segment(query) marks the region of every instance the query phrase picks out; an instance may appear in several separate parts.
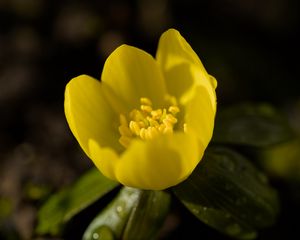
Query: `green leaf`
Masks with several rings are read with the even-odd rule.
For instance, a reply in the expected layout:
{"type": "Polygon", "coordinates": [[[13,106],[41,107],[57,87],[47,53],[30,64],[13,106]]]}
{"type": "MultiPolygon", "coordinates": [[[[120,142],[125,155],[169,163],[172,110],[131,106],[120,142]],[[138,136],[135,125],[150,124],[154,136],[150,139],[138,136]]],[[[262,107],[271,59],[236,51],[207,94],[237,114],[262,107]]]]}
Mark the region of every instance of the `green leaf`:
{"type": "Polygon", "coordinates": [[[72,186],[57,193],[50,198],[41,208],[38,213],[38,224],[36,230],[37,234],[49,234],[56,235],[60,233],[64,224],[69,220],[75,215],[99,199],[118,185],[118,183],[112,181],[103,176],[97,169],[92,169],[85,174],[72,186]]]}
{"type": "Polygon", "coordinates": [[[61,231],[65,209],[67,208],[68,204],[68,192],[67,190],[63,190],[58,193],[52,196],[42,207],[39,211],[38,214],[38,224],[36,228],[36,233],[39,234],[47,234],[49,233],[53,235],[57,235],[61,231]]]}
{"type": "Polygon", "coordinates": [[[92,221],[86,230],[83,236],[83,240],[107,239],[103,237],[109,234],[111,239],[121,239],[121,235],[126,224],[129,218],[131,212],[138,200],[138,199],[142,192],[143,191],[135,188],[123,187],[117,197],[92,221]]]}
{"type": "Polygon", "coordinates": [[[276,219],[278,211],[278,200],[276,192],[269,186],[267,179],[262,173],[255,169],[253,165],[243,156],[229,149],[221,147],[208,148],[204,157],[193,173],[187,180],[173,188],[174,192],[183,204],[199,219],[208,225],[226,234],[236,238],[245,239],[250,239],[255,238],[257,229],[263,228],[272,225],[276,219]]]}
{"type": "Polygon", "coordinates": [[[165,192],[161,191],[143,191],[140,196],[139,200],[137,204],[132,211],[130,217],[123,234],[122,239],[126,240],[137,239],[154,239],[167,215],[170,205],[171,199],[169,194],[165,192]]]}
{"type": "Polygon", "coordinates": [[[153,239],[158,232],[168,212],[171,198],[168,193],[161,191],[154,191],[142,190],[126,187],[124,187],[116,198],[93,220],[85,232],[82,240],[91,240],[96,238],[99,239],[122,239],[126,240],[137,239],[153,239]]]}
{"type": "Polygon", "coordinates": [[[240,104],[222,110],[217,113],[216,120],[212,142],[230,144],[243,145],[255,147],[265,147],[286,141],[292,138],[294,134],[287,122],[287,120],[282,116],[272,107],[266,104],[240,104]]]}

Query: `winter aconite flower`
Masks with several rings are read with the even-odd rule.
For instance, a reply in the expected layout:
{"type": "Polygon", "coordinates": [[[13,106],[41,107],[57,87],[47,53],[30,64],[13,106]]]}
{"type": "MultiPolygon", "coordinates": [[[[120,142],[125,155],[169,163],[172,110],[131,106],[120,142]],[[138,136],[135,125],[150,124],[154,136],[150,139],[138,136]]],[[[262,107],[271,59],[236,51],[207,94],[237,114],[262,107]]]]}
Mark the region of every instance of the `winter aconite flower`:
{"type": "Polygon", "coordinates": [[[175,185],[186,179],[192,172],[201,159],[206,148],[212,136],[216,107],[216,80],[207,73],[200,60],[194,51],[177,30],[169,29],[160,37],[157,53],[155,58],[140,49],[126,45],[119,46],[108,58],[105,63],[100,81],[86,75],[82,75],[73,79],[67,84],[65,92],[65,114],[71,130],[84,151],[104,175],[125,185],[142,189],[161,190],[175,185]]]}

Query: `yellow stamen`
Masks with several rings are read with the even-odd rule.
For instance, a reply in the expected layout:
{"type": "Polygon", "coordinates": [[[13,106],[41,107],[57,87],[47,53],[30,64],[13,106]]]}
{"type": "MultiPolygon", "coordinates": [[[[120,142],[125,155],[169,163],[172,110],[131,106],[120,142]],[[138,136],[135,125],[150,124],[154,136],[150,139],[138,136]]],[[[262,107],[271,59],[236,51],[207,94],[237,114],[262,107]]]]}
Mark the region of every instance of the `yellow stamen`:
{"type": "Polygon", "coordinates": [[[122,114],[120,114],[120,125],[125,126],[129,125],[128,124],[126,117],[122,114]]]}
{"type": "Polygon", "coordinates": [[[152,111],[152,107],[147,105],[141,105],[140,109],[141,107],[141,111],[142,110],[145,112],[150,113],[152,111]]]}
{"type": "Polygon", "coordinates": [[[168,110],[169,112],[175,115],[176,114],[180,111],[178,107],[176,106],[170,106],[168,110]]]}
{"type": "Polygon", "coordinates": [[[140,101],[142,105],[145,105],[152,106],[152,103],[150,99],[146,98],[141,98],[140,101]]]}
{"type": "Polygon", "coordinates": [[[151,111],[152,118],[157,119],[159,119],[162,115],[162,110],[160,109],[158,109],[154,111],[151,111]]]}
{"type": "Polygon", "coordinates": [[[130,144],[131,140],[132,139],[126,136],[123,136],[123,135],[119,138],[119,142],[122,143],[120,144],[127,148],[130,144]]]}
{"type": "Polygon", "coordinates": [[[141,139],[145,140],[146,136],[146,129],[144,128],[142,128],[139,134],[141,135],[139,135],[141,139]]]}
{"type": "Polygon", "coordinates": [[[132,133],[133,133],[137,136],[139,136],[140,128],[139,124],[138,123],[134,121],[130,121],[129,127],[132,133]]]}
{"type": "MultiPolygon", "coordinates": [[[[128,120],[122,113],[120,116],[120,122],[119,131],[121,136],[119,140],[120,144],[127,148],[134,137],[138,137],[143,140],[148,140],[152,139],[156,137],[160,134],[168,134],[173,133],[175,124],[178,122],[176,115],[180,110],[176,103],[176,99],[171,99],[173,104],[174,105],[169,106],[168,111],[164,108],[157,109],[153,109],[151,100],[147,98],[140,98],[140,110],[134,109],[128,114],[129,118],[128,120]]],[[[185,123],[183,128],[186,128],[185,123]]]]}
{"type": "Polygon", "coordinates": [[[127,136],[131,137],[132,135],[132,131],[129,131],[131,130],[127,127],[129,126],[124,125],[120,125],[118,129],[119,129],[120,134],[123,136],[127,136]]]}
{"type": "Polygon", "coordinates": [[[163,132],[166,127],[166,125],[162,124],[158,127],[158,131],[162,133],[163,133],[163,132]]]}

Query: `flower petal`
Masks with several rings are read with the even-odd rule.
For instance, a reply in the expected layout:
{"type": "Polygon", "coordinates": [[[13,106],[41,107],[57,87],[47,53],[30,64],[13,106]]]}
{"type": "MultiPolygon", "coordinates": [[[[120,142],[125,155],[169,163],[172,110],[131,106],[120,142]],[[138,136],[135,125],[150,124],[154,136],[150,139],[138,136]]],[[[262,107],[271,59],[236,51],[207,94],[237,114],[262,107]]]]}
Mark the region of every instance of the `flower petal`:
{"type": "Polygon", "coordinates": [[[161,106],[164,100],[164,97],[166,93],[166,89],[162,73],[153,57],[147,53],[137,48],[126,45],[122,45],[115,50],[107,59],[104,65],[101,79],[105,84],[109,85],[116,95],[121,97],[127,106],[138,107],[139,103],[141,97],[146,97],[152,100],[154,105],[161,106]]]}
{"type": "Polygon", "coordinates": [[[91,139],[89,141],[89,147],[90,157],[91,159],[99,170],[101,171],[103,175],[113,180],[117,180],[115,176],[115,166],[118,164],[119,158],[118,154],[113,150],[109,148],[101,148],[98,143],[95,140],[91,139]]]}
{"type": "Polygon", "coordinates": [[[115,172],[116,179],[124,185],[144,189],[157,190],[161,190],[175,185],[186,179],[192,172],[202,157],[205,148],[199,148],[199,147],[196,137],[192,134],[189,135],[184,133],[174,133],[176,134],[162,135],[152,140],[146,141],[137,140],[132,142],[130,146],[120,159],[115,172]]]}
{"type": "Polygon", "coordinates": [[[119,151],[123,148],[118,141],[119,135],[117,130],[118,124],[118,115],[113,110],[113,109],[104,96],[104,92],[100,82],[93,78],[86,75],[81,75],[71,80],[67,85],[65,91],[65,100],[64,105],[66,117],[71,130],[82,148],[89,157],[91,157],[88,144],[89,140],[92,139],[98,142],[102,147],[111,147],[119,151]]]}
{"type": "Polygon", "coordinates": [[[198,56],[197,55],[186,41],[180,34],[176,29],[170,29],[163,33],[160,39],[156,56],[158,62],[163,71],[167,87],[168,92],[180,99],[184,94],[193,89],[194,85],[201,85],[205,87],[208,91],[212,100],[216,98],[215,95],[215,90],[217,83],[214,77],[210,76],[206,71],[198,56]]]}
{"type": "Polygon", "coordinates": [[[193,97],[186,103],[185,107],[185,111],[184,122],[186,123],[187,129],[186,127],[187,132],[191,132],[195,133],[200,141],[200,144],[206,148],[212,137],[214,125],[216,103],[211,102],[209,94],[206,88],[202,86],[196,86],[193,92],[193,97]]]}

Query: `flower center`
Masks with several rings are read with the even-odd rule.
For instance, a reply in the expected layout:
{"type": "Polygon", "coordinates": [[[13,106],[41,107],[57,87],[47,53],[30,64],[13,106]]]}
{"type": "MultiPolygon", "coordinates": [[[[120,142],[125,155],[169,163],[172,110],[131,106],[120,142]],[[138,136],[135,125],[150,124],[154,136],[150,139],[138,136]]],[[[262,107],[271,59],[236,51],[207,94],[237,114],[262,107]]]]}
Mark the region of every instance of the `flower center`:
{"type": "Polygon", "coordinates": [[[153,109],[151,100],[147,98],[140,98],[140,109],[133,109],[129,114],[129,119],[127,119],[124,114],[120,114],[120,122],[119,131],[121,136],[119,139],[120,144],[126,148],[127,148],[134,137],[139,137],[140,139],[147,140],[155,138],[157,135],[162,134],[172,133],[175,125],[178,121],[176,115],[180,110],[178,106],[174,103],[168,107],[168,109],[165,108],[153,109]]]}

